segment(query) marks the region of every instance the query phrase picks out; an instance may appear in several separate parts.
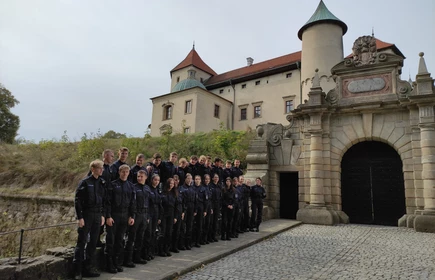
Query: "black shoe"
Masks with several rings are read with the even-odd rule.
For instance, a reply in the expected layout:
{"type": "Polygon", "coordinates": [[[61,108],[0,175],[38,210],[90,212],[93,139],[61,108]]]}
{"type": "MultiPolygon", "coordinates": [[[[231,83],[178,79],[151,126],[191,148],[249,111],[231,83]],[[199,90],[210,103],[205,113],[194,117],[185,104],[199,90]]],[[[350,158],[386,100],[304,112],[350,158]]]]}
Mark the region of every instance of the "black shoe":
{"type": "Polygon", "coordinates": [[[209,244],[211,243],[207,240],[206,239],[205,244],[209,244]]]}
{"type": "Polygon", "coordinates": [[[255,231],[258,232],[259,232],[259,228],[256,228],[255,231]]]}
{"type": "Polygon", "coordinates": [[[92,278],[101,276],[100,275],[100,273],[93,268],[87,268],[82,271],[82,275],[83,277],[87,277],[92,278]]]}
{"type": "Polygon", "coordinates": [[[160,251],[159,256],[163,257],[166,257],[167,256],[165,252],[161,252],[160,251]]]}
{"type": "Polygon", "coordinates": [[[167,257],[171,257],[172,255],[169,251],[168,249],[166,252],[165,252],[167,257]]]}
{"type": "Polygon", "coordinates": [[[199,248],[202,246],[198,243],[195,243],[194,247],[199,248]]]}
{"type": "Polygon", "coordinates": [[[227,237],[226,240],[230,241],[232,239],[229,237],[227,237]]]}
{"type": "Polygon", "coordinates": [[[242,234],[245,232],[241,230],[238,230],[237,233],[242,234]]]}
{"type": "Polygon", "coordinates": [[[206,245],[206,243],[205,242],[201,242],[198,244],[202,245],[206,245]]]}
{"type": "Polygon", "coordinates": [[[123,267],[120,265],[117,264],[115,265],[117,272],[123,272],[123,267]]]}
{"type": "Polygon", "coordinates": [[[248,231],[253,232],[255,231],[254,228],[249,228],[251,229],[248,231]]]}
{"type": "Polygon", "coordinates": [[[185,246],[181,246],[177,248],[182,251],[186,250],[186,247],[185,246]]]}
{"type": "Polygon", "coordinates": [[[214,238],[213,237],[213,242],[218,242],[218,239],[214,238]]]}
{"type": "Polygon", "coordinates": [[[221,237],[221,240],[224,240],[222,241],[226,240],[225,236],[223,234],[221,237]]]}
{"type": "Polygon", "coordinates": [[[137,267],[136,266],[133,261],[129,261],[131,262],[124,262],[123,266],[131,268],[137,267]]]}
{"type": "Polygon", "coordinates": [[[191,246],[187,245],[186,248],[186,250],[191,250],[192,249],[191,246]]]}
{"type": "Polygon", "coordinates": [[[179,250],[177,248],[173,248],[172,247],[171,252],[175,253],[179,253],[179,250]]]}
{"type": "Polygon", "coordinates": [[[143,259],[139,256],[138,256],[133,259],[133,263],[140,264],[147,264],[147,260],[143,259]]]}

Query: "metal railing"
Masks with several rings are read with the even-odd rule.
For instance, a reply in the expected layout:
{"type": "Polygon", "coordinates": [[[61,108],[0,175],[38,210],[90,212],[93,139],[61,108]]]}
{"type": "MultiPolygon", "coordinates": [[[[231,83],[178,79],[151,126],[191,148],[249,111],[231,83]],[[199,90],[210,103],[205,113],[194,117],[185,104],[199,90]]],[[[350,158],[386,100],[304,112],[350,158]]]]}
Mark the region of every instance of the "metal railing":
{"type": "Polygon", "coordinates": [[[18,256],[18,264],[20,264],[21,263],[23,246],[24,232],[27,231],[41,230],[43,229],[61,227],[73,225],[77,225],[77,222],[73,222],[69,223],[61,224],[45,226],[40,227],[28,228],[13,231],[5,232],[0,232],[0,236],[8,235],[9,234],[20,233],[19,249],[18,256]]]}

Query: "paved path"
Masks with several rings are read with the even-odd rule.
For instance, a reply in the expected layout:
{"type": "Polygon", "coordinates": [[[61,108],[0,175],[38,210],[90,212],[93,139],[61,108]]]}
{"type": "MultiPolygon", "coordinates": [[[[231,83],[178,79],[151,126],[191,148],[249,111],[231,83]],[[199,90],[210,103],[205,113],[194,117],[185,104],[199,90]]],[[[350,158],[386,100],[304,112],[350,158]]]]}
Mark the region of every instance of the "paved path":
{"type": "Polygon", "coordinates": [[[179,278],[179,280],[209,280],[226,279],[230,280],[261,279],[273,280],[278,279],[359,279],[435,279],[435,233],[418,233],[411,229],[403,228],[376,226],[352,225],[324,226],[303,225],[278,235],[270,239],[240,251],[179,278]]]}
{"type": "Polygon", "coordinates": [[[152,261],[145,265],[137,265],[136,268],[124,268],[124,272],[115,274],[104,273],[97,279],[118,279],[116,280],[145,279],[149,280],[156,279],[172,279],[181,274],[189,272],[195,269],[199,268],[205,264],[218,260],[233,253],[264,240],[265,239],[287,230],[300,224],[300,222],[292,220],[275,219],[263,222],[260,228],[260,232],[250,232],[239,235],[239,238],[228,241],[221,241],[203,246],[200,248],[194,248],[190,251],[183,251],[170,257],[163,258],[158,256],[152,261]]]}

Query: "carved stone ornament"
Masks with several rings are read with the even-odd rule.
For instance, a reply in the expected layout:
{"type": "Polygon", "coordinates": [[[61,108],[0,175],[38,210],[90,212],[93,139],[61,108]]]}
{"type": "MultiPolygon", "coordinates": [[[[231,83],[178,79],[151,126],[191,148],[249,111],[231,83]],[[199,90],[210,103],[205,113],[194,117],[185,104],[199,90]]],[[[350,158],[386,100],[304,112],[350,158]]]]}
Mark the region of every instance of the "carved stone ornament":
{"type": "Polygon", "coordinates": [[[333,89],[329,91],[326,97],[326,101],[330,103],[333,106],[337,105],[338,101],[338,96],[336,90],[337,89],[333,89]]]}
{"type": "Polygon", "coordinates": [[[374,64],[376,60],[377,49],[376,46],[376,39],[372,36],[361,36],[355,41],[352,49],[353,51],[353,64],[356,66],[361,66],[370,64],[374,64]]]}
{"type": "Polygon", "coordinates": [[[271,131],[270,136],[268,139],[269,144],[274,147],[281,145],[281,141],[283,137],[283,126],[279,124],[280,125],[275,125],[275,126],[271,131]]]}
{"type": "Polygon", "coordinates": [[[262,138],[263,134],[264,134],[264,130],[263,125],[257,125],[256,129],[257,135],[258,138],[262,138]]]}

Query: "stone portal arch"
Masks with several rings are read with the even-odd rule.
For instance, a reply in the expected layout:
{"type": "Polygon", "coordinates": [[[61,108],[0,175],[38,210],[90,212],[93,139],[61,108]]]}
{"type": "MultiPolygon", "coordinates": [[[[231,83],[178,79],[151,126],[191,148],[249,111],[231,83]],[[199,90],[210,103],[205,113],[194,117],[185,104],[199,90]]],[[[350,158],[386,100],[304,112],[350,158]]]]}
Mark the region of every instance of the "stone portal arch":
{"type": "Polygon", "coordinates": [[[386,225],[397,225],[398,219],[404,215],[406,211],[405,200],[405,192],[402,160],[396,150],[384,143],[376,141],[364,141],[354,145],[344,154],[341,164],[341,183],[342,209],[349,217],[351,223],[377,224],[386,225]]]}

